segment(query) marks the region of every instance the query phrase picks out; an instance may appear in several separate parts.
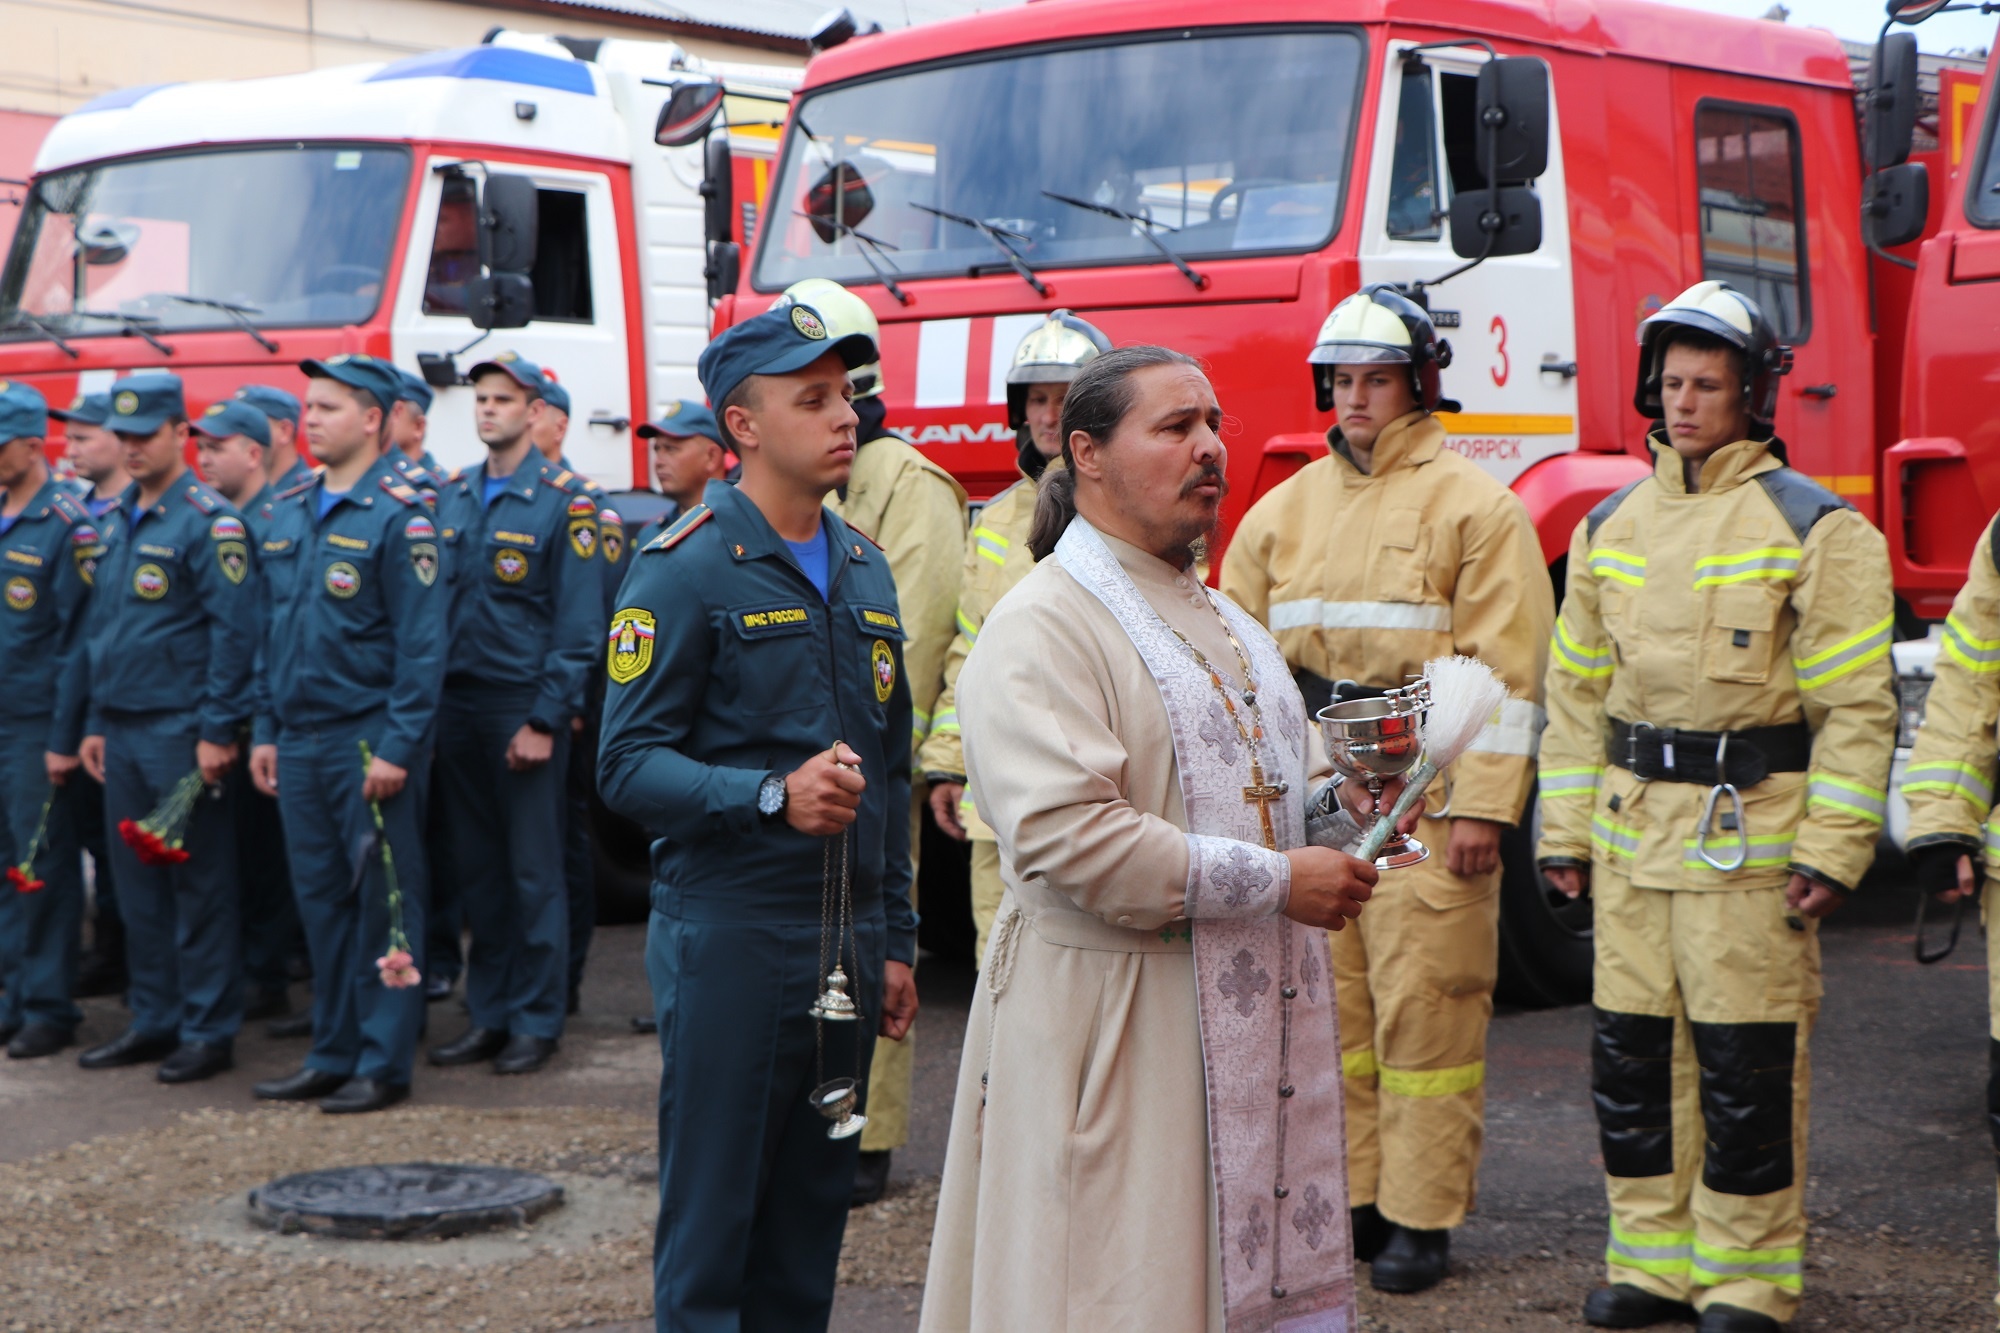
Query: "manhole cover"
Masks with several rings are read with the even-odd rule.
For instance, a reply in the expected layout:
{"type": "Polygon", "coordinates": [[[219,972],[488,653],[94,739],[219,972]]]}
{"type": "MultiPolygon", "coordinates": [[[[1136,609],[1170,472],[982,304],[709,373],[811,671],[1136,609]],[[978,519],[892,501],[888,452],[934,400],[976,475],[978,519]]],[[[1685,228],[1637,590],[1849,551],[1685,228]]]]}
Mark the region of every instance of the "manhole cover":
{"type": "Polygon", "coordinates": [[[522,1226],[563,1203],[563,1188],[537,1174],[506,1168],[426,1163],[338,1167],[286,1176],[250,1191],[248,1201],[252,1219],[273,1230],[362,1239],[442,1238],[497,1228],[522,1226]]]}

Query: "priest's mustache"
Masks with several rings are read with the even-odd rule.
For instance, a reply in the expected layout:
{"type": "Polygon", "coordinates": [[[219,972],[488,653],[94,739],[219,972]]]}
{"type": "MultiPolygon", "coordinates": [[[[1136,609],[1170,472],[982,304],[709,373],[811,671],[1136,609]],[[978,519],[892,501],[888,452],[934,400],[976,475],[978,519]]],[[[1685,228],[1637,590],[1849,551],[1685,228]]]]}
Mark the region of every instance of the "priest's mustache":
{"type": "Polygon", "coordinates": [[[1221,469],[1214,465],[1206,465],[1201,472],[1184,484],[1180,494],[1183,499],[1191,496],[1196,489],[1204,485],[1215,485],[1219,488],[1218,499],[1226,497],[1230,489],[1229,483],[1221,469]]]}

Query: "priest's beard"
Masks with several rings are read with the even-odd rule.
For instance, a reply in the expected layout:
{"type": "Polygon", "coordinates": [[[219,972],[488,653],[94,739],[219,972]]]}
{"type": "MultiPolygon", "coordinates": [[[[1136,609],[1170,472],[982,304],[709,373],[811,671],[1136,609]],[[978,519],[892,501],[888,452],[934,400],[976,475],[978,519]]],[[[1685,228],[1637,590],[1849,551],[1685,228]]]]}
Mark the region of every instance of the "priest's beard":
{"type": "Polygon", "coordinates": [[[1161,509],[1156,495],[1145,495],[1117,486],[1119,507],[1144,537],[1138,544],[1178,569],[1187,570],[1213,545],[1220,519],[1221,501],[1230,487],[1219,465],[1204,465],[1181,484],[1171,504],[1161,509]],[[1214,486],[1217,492],[1212,498],[1195,493],[1203,486],[1214,486]]]}

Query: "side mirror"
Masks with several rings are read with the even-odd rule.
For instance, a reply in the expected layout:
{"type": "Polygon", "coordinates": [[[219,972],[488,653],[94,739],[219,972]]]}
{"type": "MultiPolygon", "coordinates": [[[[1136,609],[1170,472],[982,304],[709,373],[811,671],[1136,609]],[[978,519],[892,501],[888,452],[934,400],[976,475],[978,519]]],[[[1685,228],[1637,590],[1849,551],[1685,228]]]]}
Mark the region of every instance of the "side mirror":
{"type": "Polygon", "coordinates": [[[878,22],[858,19],[849,8],[842,7],[825,15],[808,35],[809,50],[815,54],[833,48],[857,36],[868,36],[880,33],[883,29],[878,22]]]}
{"type": "Polygon", "coordinates": [[[511,329],[524,327],[532,321],[534,306],[534,287],[527,273],[498,271],[468,281],[466,293],[468,318],[474,327],[482,329],[511,329]]]}
{"type": "Polygon", "coordinates": [[[1539,248],[1542,232],[1540,200],[1527,186],[1516,185],[1499,188],[1497,209],[1491,207],[1494,193],[1484,188],[1460,192],[1451,200],[1450,233],[1452,248],[1462,258],[1486,257],[1493,258],[1531,253],[1539,248]]]}
{"type": "Polygon", "coordinates": [[[733,234],[733,166],[730,146],[726,136],[714,136],[705,145],[704,175],[700,190],[703,202],[705,240],[712,243],[730,241],[733,234]]]}
{"type": "Polygon", "coordinates": [[[805,211],[814,232],[823,243],[832,243],[837,234],[860,227],[872,212],[875,200],[866,178],[855,161],[843,159],[828,167],[823,175],[807,190],[805,211]]]}
{"type": "Polygon", "coordinates": [[[454,387],[462,383],[463,379],[456,365],[453,353],[418,352],[417,359],[421,376],[432,388],[441,389],[454,387]]]}
{"type": "Polygon", "coordinates": [[[1885,35],[1877,46],[1869,67],[1864,138],[1864,152],[1867,165],[1876,168],[1892,167],[1904,163],[1910,154],[1918,106],[1918,75],[1917,42],[1913,33],[1901,32],[1885,35]]]}
{"type": "Polygon", "coordinates": [[[655,141],[660,146],[672,148],[684,147],[697,142],[707,135],[713,127],[723,106],[725,89],[719,81],[698,77],[677,84],[662,107],[656,124],[655,141]]]}
{"type": "MultiPolygon", "coordinates": [[[[492,174],[486,178],[479,200],[478,248],[481,265],[491,271],[525,274],[534,267],[537,246],[539,201],[536,186],[529,176],[492,174]]],[[[515,325],[494,325],[488,327],[519,327],[515,325]]]]}
{"type": "Polygon", "coordinates": [[[80,232],[76,235],[77,251],[85,264],[91,266],[109,266],[121,263],[129,256],[131,248],[139,240],[139,227],[129,222],[101,221],[80,232]]]}
{"type": "Polygon", "coordinates": [[[1924,163],[1906,163],[1885,168],[1866,178],[1862,217],[1864,232],[1879,250],[1907,244],[1923,234],[1929,211],[1928,173],[1924,163]]]}
{"type": "Polygon", "coordinates": [[[709,299],[714,302],[735,291],[740,278],[740,246],[732,241],[722,241],[710,245],[708,261],[703,270],[709,299]]]}
{"type": "Polygon", "coordinates": [[[1942,10],[1952,0],[1887,0],[1886,11],[1891,20],[1899,24],[1914,26],[1923,22],[1942,10]]]}
{"type": "Polygon", "coordinates": [[[1491,59],[1479,69],[1476,86],[1478,166],[1486,180],[1515,183],[1534,180],[1546,171],[1548,162],[1549,90],[1547,65],[1536,57],[1491,59]]]}

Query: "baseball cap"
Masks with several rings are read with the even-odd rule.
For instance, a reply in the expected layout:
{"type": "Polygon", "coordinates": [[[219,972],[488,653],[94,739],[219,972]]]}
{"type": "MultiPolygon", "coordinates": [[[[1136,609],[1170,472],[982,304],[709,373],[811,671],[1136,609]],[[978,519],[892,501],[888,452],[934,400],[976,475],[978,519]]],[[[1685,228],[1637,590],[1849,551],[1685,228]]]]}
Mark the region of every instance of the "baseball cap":
{"type": "Polygon", "coordinates": [[[862,332],[831,339],[825,319],[811,305],[797,304],[770,310],[734,326],[709,343],[698,360],[698,375],[710,403],[722,403],[743,380],[753,375],[784,375],[803,369],[830,351],[836,352],[849,370],[879,360],[875,341],[862,332]]]}
{"type": "Polygon", "coordinates": [[[250,404],[271,420],[286,421],[295,425],[300,421],[301,407],[299,399],[292,394],[276,387],[257,384],[246,384],[238,388],[233,398],[250,404]]]}
{"type": "Polygon", "coordinates": [[[566,388],[552,380],[545,380],[542,395],[543,399],[549,406],[567,415],[571,412],[571,400],[566,388]]]}
{"type": "Polygon", "coordinates": [[[670,401],[659,419],[641,424],[635,432],[641,439],[662,436],[687,437],[703,437],[722,444],[722,435],[716,419],[710,408],[695,400],[680,399],[670,401]]]}
{"type": "Polygon", "coordinates": [[[467,375],[472,381],[491,371],[499,371],[508,375],[534,396],[545,396],[550,382],[537,364],[521,358],[518,353],[510,350],[499,353],[491,359],[473,366],[467,375]]]}
{"type": "Polygon", "coordinates": [[[0,444],[26,437],[41,437],[46,435],[48,411],[43,395],[31,385],[16,381],[0,381],[0,444]]]}
{"type": "Polygon", "coordinates": [[[109,392],[76,395],[67,409],[50,409],[47,415],[63,422],[93,426],[103,426],[112,413],[109,392]]]}
{"type": "Polygon", "coordinates": [[[116,379],[110,389],[112,414],[105,423],[106,427],[121,434],[150,435],[170,419],[187,417],[183,385],[179,376],[165,372],[143,372],[116,379]]]}
{"type": "Polygon", "coordinates": [[[326,359],[300,361],[299,368],[310,378],[330,378],[349,387],[369,392],[385,412],[404,395],[405,389],[401,373],[393,364],[368,355],[342,353],[326,359]]]}
{"type": "Polygon", "coordinates": [[[400,400],[413,404],[419,414],[427,414],[433,404],[435,396],[433,389],[422,376],[401,367],[396,367],[397,373],[402,382],[402,391],[399,395],[400,400]]]}
{"type": "Polygon", "coordinates": [[[211,438],[222,439],[235,435],[243,435],[266,447],[270,445],[270,421],[263,411],[244,400],[231,398],[211,404],[202,415],[192,423],[196,431],[211,438]]]}

